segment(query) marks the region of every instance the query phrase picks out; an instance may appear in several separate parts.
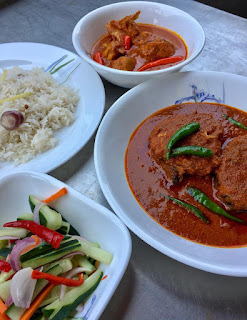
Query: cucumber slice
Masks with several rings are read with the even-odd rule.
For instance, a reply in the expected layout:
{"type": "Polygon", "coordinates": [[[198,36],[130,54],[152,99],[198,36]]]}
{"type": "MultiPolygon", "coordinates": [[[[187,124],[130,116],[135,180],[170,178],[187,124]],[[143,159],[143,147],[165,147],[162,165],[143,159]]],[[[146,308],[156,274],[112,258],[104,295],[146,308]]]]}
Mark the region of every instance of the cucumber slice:
{"type": "Polygon", "coordinates": [[[7,280],[9,281],[6,281],[0,284],[0,298],[5,302],[7,301],[10,295],[10,284],[11,280],[7,280]]]}
{"type": "Polygon", "coordinates": [[[15,272],[12,270],[8,271],[10,272],[2,272],[0,275],[0,284],[4,282],[10,278],[15,272]]]}
{"type": "Polygon", "coordinates": [[[86,257],[77,255],[73,258],[77,261],[77,262],[79,266],[89,270],[91,271],[87,272],[86,270],[86,274],[90,274],[96,269],[94,265],[90,263],[88,259],[86,257]]]}
{"type": "Polygon", "coordinates": [[[23,214],[17,218],[17,221],[22,220],[26,220],[33,221],[33,213],[25,213],[23,214]]]}
{"type": "Polygon", "coordinates": [[[55,286],[51,291],[46,297],[40,305],[39,308],[40,306],[40,308],[52,303],[56,300],[59,299],[60,295],[60,286],[55,286]]]}
{"type": "Polygon", "coordinates": [[[25,253],[20,257],[20,261],[23,262],[30,260],[32,258],[40,256],[46,253],[47,252],[55,252],[58,250],[65,248],[74,244],[77,243],[77,240],[73,240],[67,239],[69,240],[62,241],[58,249],[57,250],[55,249],[49,244],[45,242],[43,242],[34,248],[25,253]]]}
{"type": "Polygon", "coordinates": [[[68,254],[75,251],[80,250],[81,246],[78,240],[77,243],[71,245],[62,249],[56,249],[58,250],[48,252],[43,254],[32,258],[24,262],[22,262],[22,268],[30,267],[34,269],[45,264],[52,262],[59,259],[68,254]]]}
{"type": "Polygon", "coordinates": [[[21,308],[17,307],[13,304],[11,304],[7,310],[6,309],[5,314],[12,320],[20,320],[21,316],[22,316],[26,309],[21,308]]]}
{"type": "MultiPolygon", "coordinates": [[[[62,225],[62,218],[60,213],[53,209],[50,206],[46,205],[45,205],[40,208],[39,212],[40,224],[45,226],[50,229],[55,230],[59,229],[62,225]]],[[[33,212],[35,207],[40,201],[39,199],[32,195],[30,195],[29,198],[29,202],[32,212],[33,212]]]]}
{"type": "Polygon", "coordinates": [[[52,303],[41,310],[45,316],[51,320],[62,320],[67,318],[75,308],[87,298],[95,289],[98,285],[103,275],[103,271],[99,269],[85,280],[83,284],[80,286],[72,289],[71,291],[67,292],[61,300],[57,300],[52,303]]]}
{"type": "Polygon", "coordinates": [[[27,235],[28,231],[22,228],[4,228],[6,229],[1,229],[0,232],[0,236],[12,236],[21,238],[25,238],[27,235]]]}
{"type": "Polygon", "coordinates": [[[69,233],[70,229],[70,224],[68,222],[62,221],[62,226],[56,231],[64,235],[69,233]]]}
{"type": "Polygon", "coordinates": [[[79,250],[83,252],[88,256],[105,264],[109,265],[111,262],[113,258],[113,256],[111,253],[104,250],[95,246],[84,240],[80,238],[81,239],[78,239],[79,243],[80,241],[81,247],[79,250]]]}

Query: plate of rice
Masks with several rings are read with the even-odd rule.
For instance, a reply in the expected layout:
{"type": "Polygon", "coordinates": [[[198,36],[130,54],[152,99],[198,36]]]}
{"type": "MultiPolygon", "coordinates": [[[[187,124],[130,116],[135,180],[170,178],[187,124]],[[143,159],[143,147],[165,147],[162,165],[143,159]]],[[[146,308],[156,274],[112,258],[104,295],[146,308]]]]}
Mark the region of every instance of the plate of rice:
{"type": "Polygon", "coordinates": [[[103,115],[105,103],[105,93],[103,83],[94,69],[75,54],[59,47],[36,43],[8,43],[0,45],[0,175],[7,170],[26,169],[46,173],[65,163],[83,147],[93,135],[103,115]]]}

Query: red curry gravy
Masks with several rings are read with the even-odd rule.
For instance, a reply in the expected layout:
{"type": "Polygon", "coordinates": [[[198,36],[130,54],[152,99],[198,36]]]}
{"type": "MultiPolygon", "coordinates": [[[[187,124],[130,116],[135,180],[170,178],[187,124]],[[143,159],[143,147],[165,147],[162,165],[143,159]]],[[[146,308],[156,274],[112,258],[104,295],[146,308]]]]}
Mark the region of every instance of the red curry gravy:
{"type": "MultiPolygon", "coordinates": [[[[225,247],[240,246],[247,245],[247,225],[240,224],[212,212],[197,202],[186,192],[186,188],[190,186],[199,189],[220,206],[224,208],[224,204],[217,198],[217,191],[214,187],[214,179],[213,175],[208,175],[203,177],[195,176],[185,176],[181,182],[173,186],[167,182],[165,174],[163,170],[152,157],[148,141],[150,133],[155,126],[166,117],[170,115],[181,114],[185,116],[194,112],[201,113],[208,113],[212,114],[214,119],[222,126],[224,131],[222,148],[233,138],[242,135],[247,135],[246,131],[232,124],[221,116],[226,113],[231,117],[244,124],[247,125],[247,114],[243,111],[225,105],[206,103],[187,103],[185,104],[171,106],[154,113],[141,123],[132,134],[126,153],[125,160],[125,166],[127,179],[132,192],[139,203],[146,212],[157,222],[168,230],[180,236],[196,242],[207,245],[225,247]],[[161,196],[162,194],[171,196],[189,203],[199,208],[209,219],[210,223],[206,224],[195,216],[179,206],[161,196]]],[[[247,222],[247,211],[239,214],[228,211],[230,213],[247,222]]]]}
{"type": "MultiPolygon", "coordinates": [[[[147,31],[166,40],[174,44],[175,48],[175,52],[174,56],[182,56],[185,58],[178,62],[173,63],[150,68],[146,71],[151,71],[163,69],[173,66],[180,63],[186,59],[188,54],[187,46],[181,37],[176,33],[168,29],[159,26],[148,24],[136,23],[141,33],[142,32],[147,31]]],[[[92,48],[91,54],[92,60],[95,52],[103,52],[105,48],[110,42],[111,38],[109,34],[105,34],[96,42],[92,48]]],[[[132,55],[127,52],[127,56],[136,58],[136,63],[135,67],[133,71],[137,71],[140,67],[147,63],[146,59],[140,56],[141,55],[136,56],[132,54],[132,55]]],[[[105,65],[110,68],[111,60],[103,59],[105,65]]],[[[135,47],[134,44],[131,48],[134,53],[135,47]]]]}

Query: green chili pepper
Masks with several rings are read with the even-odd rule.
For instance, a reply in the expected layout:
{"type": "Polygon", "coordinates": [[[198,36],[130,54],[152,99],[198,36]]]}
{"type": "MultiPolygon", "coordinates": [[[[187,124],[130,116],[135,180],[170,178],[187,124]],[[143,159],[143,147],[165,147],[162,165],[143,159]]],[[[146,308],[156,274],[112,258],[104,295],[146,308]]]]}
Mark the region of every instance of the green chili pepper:
{"type": "Polygon", "coordinates": [[[247,130],[247,127],[241,123],[235,120],[227,115],[224,114],[223,117],[228,120],[230,120],[228,121],[243,129],[247,130]]]}
{"type": "Polygon", "coordinates": [[[196,207],[192,205],[175,198],[168,196],[164,196],[165,198],[170,200],[175,203],[176,203],[180,206],[184,208],[189,212],[193,213],[196,217],[200,218],[201,220],[208,224],[209,222],[208,218],[205,216],[203,212],[196,207]]]}
{"type": "Polygon", "coordinates": [[[198,122],[193,122],[186,125],[180,129],[172,136],[167,145],[166,150],[166,157],[168,161],[169,159],[171,150],[174,145],[180,140],[192,134],[197,131],[200,127],[200,124],[196,123],[198,122]]]}
{"type": "Polygon", "coordinates": [[[213,155],[213,152],[209,149],[199,146],[181,146],[183,147],[173,148],[170,154],[170,157],[174,157],[182,155],[191,155],[201,157],[209,157],[213,155]]]}
{"type": "Polygon", "coordinates": [[[197,201],[202,204],[211,211],[219,215],[223,216],[227,218],[235,221],[241,223],[245,224],[246,223],[242,220],[238,219],[238,218],[233,216],[228,213],[214,202],[207,197],[204,193],[197,189],[196,188],[188,187],[187,190],[190,195],[197,201]]]}

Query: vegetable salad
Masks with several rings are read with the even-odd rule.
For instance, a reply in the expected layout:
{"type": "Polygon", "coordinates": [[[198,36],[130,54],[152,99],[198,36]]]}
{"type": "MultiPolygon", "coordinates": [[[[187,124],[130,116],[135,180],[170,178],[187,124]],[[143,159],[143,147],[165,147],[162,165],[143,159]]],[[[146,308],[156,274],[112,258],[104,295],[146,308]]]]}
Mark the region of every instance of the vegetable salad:
{"type": "Polygon", "coordinates": [[[110,264],[113,258],[112,254],[100,248],[100,244],[91,242],[81,237],[75,229],[54,209],[47,204],[67,194],[67,189],[63,188],[47,199],[41,201],[33,195],[29,195],[29,202],[32,212],[23,214],[14,221],[4,224],[4,229],[0,231],[0,319],[22,320],[37,319],[45,319],[60,320],[65,319],[79,306],[83,303],[99,284],[103,276],[103,272],[99,267],[100,263],[110,264]]]}

